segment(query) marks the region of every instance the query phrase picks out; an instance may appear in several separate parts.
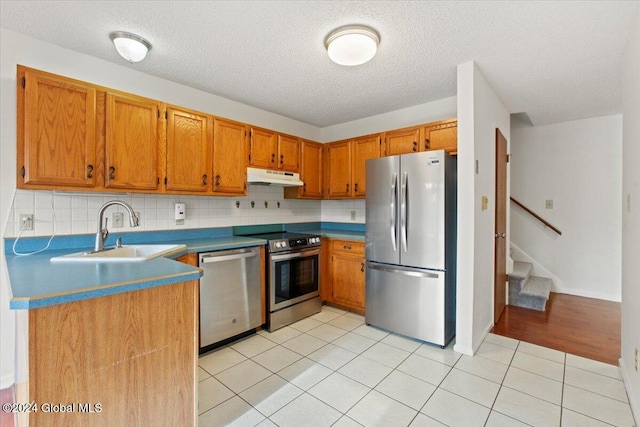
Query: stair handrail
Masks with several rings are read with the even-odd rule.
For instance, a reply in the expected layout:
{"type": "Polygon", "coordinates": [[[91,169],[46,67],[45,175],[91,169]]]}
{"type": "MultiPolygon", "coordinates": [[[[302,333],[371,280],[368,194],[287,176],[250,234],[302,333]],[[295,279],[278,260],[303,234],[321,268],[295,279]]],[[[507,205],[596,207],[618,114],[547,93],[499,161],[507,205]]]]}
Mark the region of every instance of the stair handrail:
{"type": "Polygon", "coordinates": [[[509,199],[532,216],[559,235],[562,235],[562,232],[557,228],[552,225],[547,221],[534,212],[523,204],[512,197],[509,199]]]}

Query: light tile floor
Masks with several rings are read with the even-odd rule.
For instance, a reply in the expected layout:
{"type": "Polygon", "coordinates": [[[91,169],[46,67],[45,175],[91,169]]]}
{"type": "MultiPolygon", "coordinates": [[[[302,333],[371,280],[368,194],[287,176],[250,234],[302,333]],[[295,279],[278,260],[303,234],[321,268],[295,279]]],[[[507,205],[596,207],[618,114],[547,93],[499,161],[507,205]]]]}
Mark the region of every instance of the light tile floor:
{"type": "Polygon", "coordinates": [[[333,426],[531,426],[633,426],[634,422],[620,373],[617,367],[489,333],[473,358],[454,352],[451,345],[444,349],[366,326],[362,316],[325,306],[322,312],[273,333],[264,331],[203,356],[199,360],[199,423],[201,427],[230,425],[237,426],[290,426],[294,427],[333,426]]]}

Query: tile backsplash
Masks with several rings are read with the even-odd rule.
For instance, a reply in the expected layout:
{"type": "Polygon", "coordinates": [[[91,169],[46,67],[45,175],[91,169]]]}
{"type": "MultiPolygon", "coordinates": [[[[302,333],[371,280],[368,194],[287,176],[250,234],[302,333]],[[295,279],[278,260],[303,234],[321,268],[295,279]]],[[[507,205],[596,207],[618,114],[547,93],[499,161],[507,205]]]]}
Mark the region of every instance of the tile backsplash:
{"type": "MultiPolygon", "coordinates": [[[[140,216],[140,225],[135,231],[183,229],[278,223],[311,222],[319,221],[364,223],[364,200],[329,201],[283,199],[283,187],[248,185],[248,196],[240,197],[189,196],[128,193],[81,193],[35,190],[16,190],[8,222],[4,231],[4,237],[16,237],[20,229],[20,214],[34,214],[34,230],[22,232],[21,236],[47,236],[53,234],[55,218],[55,235],[96,233],[97,229],[97,214],[101,206],[108,201],[119,200],[130,204],[140,216]],[[176,202],[186,203],[187,209],[184,224],[177,226],[174,216],[174,206],[176,202]],[[355,212],[355,220],[351,219],[351,211],[355,212]]],[[[124,232],[131,231],[125,209],[116,205],[108,208],[104,216],[109,219],[108,228],[113,232],[124,232]],[[123,228],[113,228],[111,212],[125,212],[123,228]]]]}

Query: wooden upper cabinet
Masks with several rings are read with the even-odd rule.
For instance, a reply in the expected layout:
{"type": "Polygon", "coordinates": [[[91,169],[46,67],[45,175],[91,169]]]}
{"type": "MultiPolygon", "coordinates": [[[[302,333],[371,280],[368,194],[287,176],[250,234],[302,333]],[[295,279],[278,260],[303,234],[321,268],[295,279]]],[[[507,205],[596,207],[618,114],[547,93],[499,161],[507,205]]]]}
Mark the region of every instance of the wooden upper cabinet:
{"type": "Polygon", "coordinates": [[[252,127],[249,132],[249,164],[254,167],[269,169],[277,169],[276,156],[276,148],[277,136],[275,132],[269,130],[252,127]]]}
{"type": "Polygon", "coordinates": [[[159,102],[135,96],[107,93],[106,98],[105,169],[106,187],[115,188],[145,190],[156,190],[158,186],[158,161],[159,137],[158,132],[159,110],[159,102]]]}
{"type": "Polygon", "coordinates": [[[18,122],[17,137],[18,172],[17,187],[22,188],[31,188],[26,184],[37,185],[83,187],[93,187],[96,181],[96,88],[81,82],[18,66],[18,122]]]}
{"type": "Polygon", "coordinates": [[[420,136],[420,127],[413,127],[401,129],[386,132],[385,141],[385,156],[390,156],[421,151],[420,136]]]}
{"type": "Polygon", "coordinates": [[[173,107],[167,107],[166,140],[166,190],[206,192],[211,188],[212,174],[213,117],[199,113],[173,107]]]}
{"type": "Polygon", "coordinates": [[[323,195],[323,155],[322,157],[323,148],[322,144],[303,140],[301,146],[301,155],[302,161],[301,174],[301,178],[304,184],[301,190],[301,197],[316,198],[321,198],[323,195]]]}
{"type": "Polygon", "coordinates": [[[216,193],[242,195],[246,194],[246,156],[245,152],[246,146],[246,128],[244,124],[217,118],[214,118],[213,167],[213,191],[216,193]]]}
{"type": "Polygon", "coordinates": [[[329,144],[325,144],[325,152],[326,178],[325,176],[326,188],[325,193],[328,198],[346,198],[351,197],[352,193],[351,176],[351,169],[352,165],[351,156],[351,141],[340,141],[329,144]]]}
{"type": "Polygon", "coordinates": [[[457,154],[457,119],[434,123],[429,125],[424,128],[424,143],[422,148],[425,150],[430,150],[445,149],[451,154],[457,154]]]}
{"type": "Polygon", "coordinates": [[[381,157],[381,136],[377,134],[358,138],[352,141],[353,155],[353,180],[353,196],[357,198],[364,198],[366,195],[366,172],[365,168],[366,164],[366,160],[381,157]]]}
{"type": "Polygon", "coordinates": [[[284,171],[299,172],[300,139],[294,137],[278,134],[278,151],[276,159],[278,163],[277,168],[284,171]]]}

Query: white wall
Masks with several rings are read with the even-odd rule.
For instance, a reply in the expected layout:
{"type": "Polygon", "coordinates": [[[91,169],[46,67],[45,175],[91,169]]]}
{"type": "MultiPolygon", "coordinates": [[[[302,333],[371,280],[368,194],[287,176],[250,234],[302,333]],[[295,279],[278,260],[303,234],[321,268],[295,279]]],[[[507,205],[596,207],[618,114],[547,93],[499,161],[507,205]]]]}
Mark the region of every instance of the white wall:
{"type": "Polygon", "coordinates": [[[623,166],[622,191],[624,208],[622,214],[622,331],[621,366],[631,406],[636,420],[636,424],[640,423],[640,372],[634,368],[634,351],[640,351],[640,158],[640,12],[639,10],[637,22],[625,51],[625,60],[623,76],[623,166]],[[629,195],[631,199],[630,210],[626,205],[626,200],[629,195]]]}
{"type": "MultiPolygon", "coordinates": [[[[203,92],[189,87],[142,73],[127,67],[118,65],[62,48],[4,29],[0,29],[0,107],[2,112],[0,119],[0,226],[10,234],[14,234],[12,205],[15,189],[16,127],[16,65],[19,64],[186,107],[232,119],[253,124],[315,140],[320,140],[320,128],[203,92]]],[[[4,245],[0,245],[0,389],[13,383],[14,367],[14,313],[8,309],[9,290],[4,253],[4,245]]],[[[72,201],[88,208],[94,197],[86,195],[81,196],[55,195],[60,204],[61,232],[72,233],[90,231],[93,212],[87,212],[87,219],[77,226],[71,226],[71,210],[66,208],[72,201]]],[[[47,234],[53,224],[45,222],[52,217],[46,206],[51,193],[39,192],[31,194],[19,195],[20,204],[33,202],[36,210],[36,233],[47,234]],[[43,211],[38,208],[38,200],[44,200],[43,211]]],[[[296,204],[305,202],[292,202],[293,209],[303,209],[302,218],[320,219],[320,202],[314,202],[301,208],[296,204]]],[[[234,217],[234,222],[251,223],[258,220],[254,210],[234,217]]],[[[159,211],[155,219],[158,228],[170,228],[164,213],[159,211]]],[[[174,197],[156,196],[156,203],[163,205],[173,201],[174,197]]],[[[224,199],[219,208],[216,202],[215,209],[225,209],[230,199],[224,199]]],[[[127,196],[141,208],[138,196],[127,196]]],[[[217,218],[216,223],[223,226],[227,220],[217,218]]],[[[278,200],[278,193],[267,196],[272,200],[278,200]]],[[[154,220],[148,217],[148,224],[154,220]]]]}
{"type": "MultiPolygon", "coordinates": [[[[509,144],[511,138],[509,114],[473,61],[458,65],[457,89],[458,115],[458,202],[457,321],[455,350],[470,355],[474,354],[486,334],[493,325],[494,261],[495,209],[495,129],[499,128],[509,144]],[[489,198],[487,210],[481,210],[482,196],[489,198]]],[[[509,228],[509,219],[507,215],[507,231],[509,228]]],[[[509,195],[509,180],[506,188],[509,195]]]]}
{"type": "Polygon", "coordinates": [[[542,126],[513,126],[511,132],[511,195],[562,231],[560,236],[511,203],[511,241],[555,276],[552,291],[615,301],[621,301],[621,208],[620,197],[622,190],[622,115],[611,115],[542,126]],[[545,209],[545,200],[553,200],[553,209],[545,209]]]}
{"type": "Polygon", "coordinates": [[[326,127],[321,129],[321,141],[326,142],[330,142],[368,134],[417,125],[431,122],[453,118],[457,117],[457,111],[456,96],[447,98],[411,107],[353,121],[326,127]]]}

